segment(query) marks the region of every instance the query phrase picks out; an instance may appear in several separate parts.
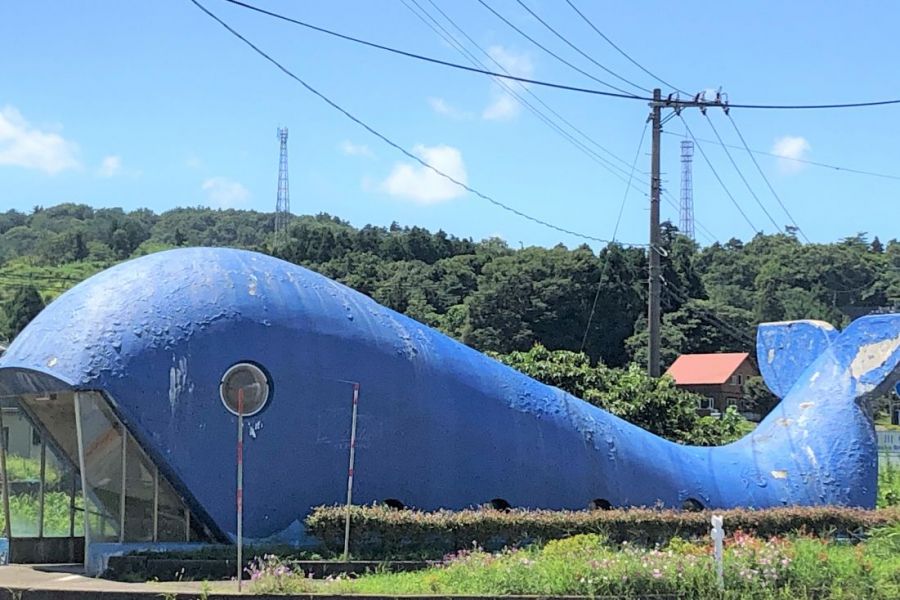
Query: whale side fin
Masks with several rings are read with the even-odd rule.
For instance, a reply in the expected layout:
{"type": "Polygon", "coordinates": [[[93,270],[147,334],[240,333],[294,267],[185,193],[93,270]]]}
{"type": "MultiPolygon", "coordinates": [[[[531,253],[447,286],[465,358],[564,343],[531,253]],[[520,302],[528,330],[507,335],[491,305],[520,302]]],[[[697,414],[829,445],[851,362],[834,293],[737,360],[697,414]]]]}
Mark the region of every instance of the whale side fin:
{"type": "Polygon", "coordinates": [[[757,359],[761,375],[771,392],[780,398],[784,398],[794,384],[808,367],[824,352],[828,349],[839,335],[838,331],[827,322],[812,320],[799,320],[797,321],[766,323],[760,324],[757,331],[757,359]]]}

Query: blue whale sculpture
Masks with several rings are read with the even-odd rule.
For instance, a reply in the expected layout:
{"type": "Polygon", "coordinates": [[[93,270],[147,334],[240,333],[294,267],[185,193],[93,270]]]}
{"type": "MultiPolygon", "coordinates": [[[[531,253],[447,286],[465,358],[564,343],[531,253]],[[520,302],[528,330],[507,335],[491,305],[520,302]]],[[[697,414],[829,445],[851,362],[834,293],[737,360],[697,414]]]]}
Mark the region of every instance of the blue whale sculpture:
{"type": "Polygon", "coordinates": [[[0,361],[0,394],[36,394],[62,390],[101,391],[109,406],[199,520],[220,538],[233,538],[236,417],[220,401],[222,374],[237,363],[253,363],[266,374],[271,392],[265,407],[245,420],[244,533],[259,539],[285,531],[316,506],[345,500],[353,386],[359,385],[354,501],[365,504],[393,499],[420,509],[459,509],[501,498],[516,508],[581,509],[589,505],[682,507],[687,501],[708,508],[830,504],[871,508],[875,504],[877,463],[875,433],[866,402],[900,379],[900,314],[858,318],[841,334],[821,322],[804,321],[760,326],[757,352],[762,373],[782,401],[750,435],[725,447],[690,447],[666,441],[556,388],[538,382],[351,289],[308,270],[262,254],[230,249],[196,248],[162,252],[120,264],[86,280],[56,299],[17,337],[0,361]]]}

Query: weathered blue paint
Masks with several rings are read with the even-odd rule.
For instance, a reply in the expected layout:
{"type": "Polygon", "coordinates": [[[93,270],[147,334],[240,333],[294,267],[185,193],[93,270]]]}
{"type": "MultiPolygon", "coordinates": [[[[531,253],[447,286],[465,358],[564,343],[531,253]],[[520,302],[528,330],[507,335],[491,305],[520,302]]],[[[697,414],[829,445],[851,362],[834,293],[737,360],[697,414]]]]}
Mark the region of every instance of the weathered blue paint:
{"type": "Polygon", "coordinates": [[[824,352],[829,348],[840,333],[828,322],[809,320],[800,320],[789,322],[767,323],[759,325],[757,336],[757,354],[760,372],[770,391],[780,398],[784,398],[806,369],[824,352]]]}
{"type": "Polygon", "coordinates": [[[529,378],[342,285],[300,267],[259,254],[229,249],[182,249],[147,256],[109,269],[83,282],[52,303],[18,337],[0,361],[0,389],[4,394],[63,386],[106,393],[121,419],[197,512],[224,533],[234,533],[234,418],[218,400],[219,377],[234,363],[250,360],[263,366],[272,379],[273,393],[267,408],[246,423],[244,532],[257,539],[285,530],[318,504],[341,502],[345,495],[352,383],[361,383],[354,500],[365,504],[393,497],[421,509],[460,508],[502,497],[514,506],[576,510],[601,497],[615,506],[648,505],[680,506],[690,497],[709,507],[837,504],[872,508],[876,491],[876,449],[873,425],[863,406],[867,399],[900,378],[900,314],[861,318],[826,346],[815,346],[818,357],[790,373],[795,382],[777,408],[747,438],[720,448],[687,447],[668,442],[563,392],[529,378]]]}

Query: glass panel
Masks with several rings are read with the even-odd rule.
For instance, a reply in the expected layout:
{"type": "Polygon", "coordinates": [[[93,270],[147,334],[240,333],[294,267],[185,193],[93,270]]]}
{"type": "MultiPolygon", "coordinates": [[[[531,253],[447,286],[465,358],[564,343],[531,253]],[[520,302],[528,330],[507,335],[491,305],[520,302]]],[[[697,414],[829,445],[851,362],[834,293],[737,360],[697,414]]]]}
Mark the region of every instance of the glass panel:
{"type": "MultiPolygon", "coordinates": [[[[62,449],[49,437],[45,438],[42,429],[34,426],[32,407],[44,414],[53,413],[51,422],[56,430],[74,433],[74,419],[73,398],[71,394],[59,396],[55,395],[33,396],[5,399],[3,405],[3,420],[10,486],[11,533],[15,537],[68,537],[72,528],[72,486],[74,481],[76,497],[80,494],[80,476],[62,449]],[[42,471],[41,464],[42,446],[45,441],[43,473],[43,507],[41,500],[42,484],[42,471]],[[59,410],[47,411],[50,405],[59,410]]],[[[82,512],[75,511],[74,535],[83,535],[82,512]]],[[[71,444],[76,436],[60,437],[71,452],[77,448],[71,444]]],[[[0,510],[0,532],[5,529],[0,510]]]]}
{"type": "Polygon", "coordinates": [[[184,504],[164,478],[160,476],[159,487],[158,536],[158,541],[187,541],[187,533],[184,504]]]}
{"type": "Polygon", "coordinates": [[[80,393],[78,400],[83,449],[89,531],[91,541],[118,541],[120,530],[120,506],[122,486],[122,431],[115,416],[111,414],[102,398],[97,393],[80,393]]]}
{"type": "Polygon", "coordinates": [[[156,471],[137,444],[132,436],[128,436],[126,444],[126,477],[125,488],[126,492],[125,511],[125,541],[153,541],[154,477],[156,471]]]}

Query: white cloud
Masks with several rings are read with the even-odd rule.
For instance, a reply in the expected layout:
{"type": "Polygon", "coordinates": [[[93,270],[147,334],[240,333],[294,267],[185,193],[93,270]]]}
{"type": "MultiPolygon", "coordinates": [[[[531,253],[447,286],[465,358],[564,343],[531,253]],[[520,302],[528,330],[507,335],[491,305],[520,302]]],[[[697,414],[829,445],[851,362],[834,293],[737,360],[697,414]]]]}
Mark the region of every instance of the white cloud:
{"type": "Polygon", "coordinates": [[[43,131],[31,126],[13,106],[5,106],[0,111],[0,165],[16,166],[41,170],[50,174],[55,174],[68,169],[78,168],[80,164],[77,158],[78,148],[76,144],[65,139],[60,134],[43,131]]]}
{"type": "MultiPolygon", "coordinates": [[[[426,205],[439,203],[465,195],[464,189],[428,168],[417,164],[397,163],[389,175],[381,184],[381,189],[392,196],[411,200],[417,203],[426,205]]],[[[453,147],[445,145],[429,147],[417,144],[412,151],[423,160],[437,169],[463,183],[467,183],[467,174],[460,150],[453,147]]]]}
{"type": "Polygon", "coordinates": [[[338,148],[346,155],[351,156],[360,156],[370,158],[374,156],[374,154],[368,146],[364,144],[358,144],[348,141],[342,141],[338,148]]]}
{"type": "Polygon", "coordinates": [[[442,98],[436,97],[429,97],[427,100],[433,111],[440,115],[449,117],[455,119],[470,119],[472,115],[451,105],[442,98]]]}
{"type": "Polygon", "coordinates": [[[784,158],[778,160],[779,169],[785,173],[794,173],[800,171],[805,165],[796,159],[806,159],[807,153],[812,149],[809,143],[803,136],[784,136],[776,139],[772,147],[771,152],[784,158]]]}
{"type": "Polygon", "coordinates": [[[110,155],[103,158],[100,166],[98,170],[98,174],[100,177],[109,178],[114,176],[120,173],[122,168],[122,161],[120,156],[116,155],[110,155]]]}
{"type": "MultiPolygon", "coordinates": [[[[482,118],[489,120],[507,120],[516,117],[521,110],[521,106],[517,99],[510,94],[502,87],[496,83],[492,89],[492,100],[482,113],[482,118]]],[[[524,54],[518,54],[508,50],[502,46],[496,45],[488,48],[488,54],[510,74],[519,77],[532,78],[534,73],[533,65],[529,57],[524,54]]],[[[524,88],[528,84],[510,83],[506,84],[512,87],[524,88]]]]}
{"type": "Polygon", "coordinates": [[[239,183],[224,177],[214,177],[204,181],[201,187],[207,194],[207,198],[210,205],[214,208],[236,208],[246,203],[250,196],[249,190],[239,183]]]}

